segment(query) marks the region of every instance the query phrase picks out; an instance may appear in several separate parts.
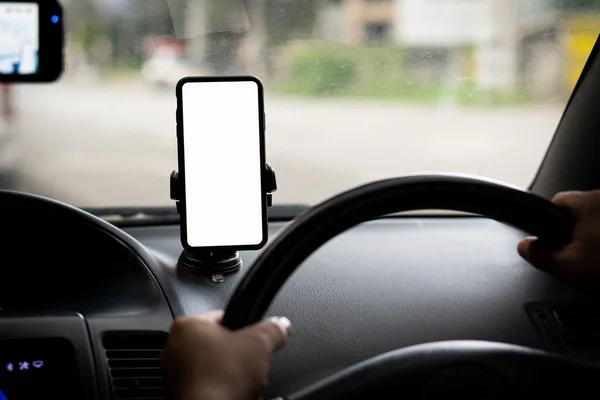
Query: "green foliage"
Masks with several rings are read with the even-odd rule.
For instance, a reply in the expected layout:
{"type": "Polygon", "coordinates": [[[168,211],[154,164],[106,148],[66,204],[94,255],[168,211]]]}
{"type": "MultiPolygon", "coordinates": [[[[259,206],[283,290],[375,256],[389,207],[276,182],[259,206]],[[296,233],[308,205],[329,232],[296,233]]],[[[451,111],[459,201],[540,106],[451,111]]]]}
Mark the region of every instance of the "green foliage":
{"type": "Polygon", "coordinates": [[[405,62],[403,53],[396,48],[353,47],[315,41],[302,41],[291,43],[283,48],[280,55],[287,68],[286,76],[283,87],[286,92],[313,95],[334,95],[346,94],[350,92],[371,91],[384,92],[392,85],[402,80],[405,62]]]}
{"type": "Polygon", "coordinates": [[[342,91],[352,84],[356,76],[356,62],[349,56],[340,52],[332,52],[325,50],[317,50],[307,54],[300,55],[293,60],[292,65],[292,78],[291,85],[296,91],[308,94],[322,95],[338,93],[342,91]]]}
{"type": "Polygon", "coordinates": [[[382,96],[395,96],[395,88],[404,83],[405,73],[405,57],[402,51],[394,47],[355,47],[315,41],[301,41],[291,43],[282,50],[281,56],[288,67],[282,89],[290,93],[325,96],[330,95],[348,95],[352,93],[368,96],[372,93],[378,93],[382,96]]]}
{"type": "Polygon", "coordinates": [[[468,80],[443,83],[439,81],[425,80],[416,76],[414,70],[409,67],[410,56],[408,52],[397,47],[354,47],[313,41],[292,42],[280,55],[288,66],[287,71],[279,84],[269,85],[274,89],[285,94],[322,97],[327,96],[358,98],[371,98],[409,101],[414,102],[433,102],[475,105],[480,104],[511,104],[529,101],[525,92],[487,91],[480,90],[472,81],[468,80]]]}

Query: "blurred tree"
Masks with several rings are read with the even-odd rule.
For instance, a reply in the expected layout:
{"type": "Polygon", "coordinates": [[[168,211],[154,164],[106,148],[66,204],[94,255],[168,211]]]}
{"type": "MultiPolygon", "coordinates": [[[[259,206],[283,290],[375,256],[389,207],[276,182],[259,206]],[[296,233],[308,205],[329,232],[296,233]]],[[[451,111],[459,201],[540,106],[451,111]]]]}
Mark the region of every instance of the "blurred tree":
{"type": "Polygon", "coordinates": [[[600,0],[553,0],[559,9],[569,11],[588,11],[592,10],[596,11],[600,11],[600,0]]]}
{"type": "Polygon", "coordinates": [[[108,67],[115,63],[123,65],[135,65],[140,63],[144,56],[144,43],[149,36],[172,36],[174,30],[170,11],[166,0],[63,0],[69,38],[79,44],[91,62],[100,66],[108,67]],[[111,54],[107,56],[104,51],[98,51],[99,48],[109,48],[111,54]]]}
{"type": "Polygon", "coordinates": [[[231,6],[231,1],[209,0],[204,0],[206,5],[208,32],[206,36],[207,42],[207,48],[205,60],[211,68],[220,73],[243,73],[248,72],[260,75],[268,74],[271,70],[270,61],[272,49],[295,38],[310,37],[313,33],[319,5],[319,0],[239,0],[244,7],[250,26],[243,26],[238,20],[239,16],[235,8],[231,6]]]}
{"type": "Polygon", "coordinates": [[[95,0],[97,5],[104,30],[108,36],[111,44],[113,62],[123,66],[138,66],[145,57],[145,43],[147,38],[153,36],[173,36],[173,25],[169,9],[165,0],[95,0]]]}
{"type": "Polygon", "coordinates": [[[185,10],[203,10],[203,22],[188,20],[186,27],[195,40],[188,41],[189,48],[193,47],[194,62],[203,64],[216,73],[230,74],[235,73],[251,73],[261,75],[267,74],[272,70],[270,61],[272,50],[292,39],[312,36],[316,22],[320,0],[162,0],[171,2],[171,8],[176,14],[185,10]]]}
{"type": "MultiPolygon", "coordinates": [[[[240,0],[191,0],[202,3],[205,11],[205,19],[204,24],[206,45],[204,61],[210,69],[219,74],[236,74],[241,72],[240,66],[238,60],[238,55],[239,47],[243,40],[248,34],[249,29],[252,30],[252,21],[248,21],[250,12],[247,12],[247,7],[251,7],[254,3],[249,4],[245,3],[240,0]]],[[[255,1],[265,1],[263,0],[252,0],[255,1]]]]}
{"type": "Polygon", "coordinates": [[[265,11],[266,29],[268,38],[267,43],[269,47],[275,47],[287,42],[291,39],[309,37],[313,35],[318,14],[319,7],[322,1],[316,0],[266,0],[265,11]]]}
{"type": "Polygon", "coordinates": [[[319,9],[323,2],[322,0],[265,0],[264,12],[265,30],[264,68],[263,68],[268,75],[272,75],[274,71],[274,55],[278,47],[294,39],[313,37],[316,26],[319,9]]]}
{"type": "Polygon", "coordinates": [[[96,38],[99,34],[101,30],[101,26],[95,18],[97,11],[95,2],[88,0],[70,0],[62,2],[65,10],[66,25],[69,29],[69,36],[74,40],[81,43],[83,49],[86,53],[90,51],[96,38]]]}
{"type": "MultiPolygon", "coordinates": [[[[173,16],[167,0],[63,0],[67,16],[70,21],[69,28],[71,36],[81,43],[86,53],[92,52],[97,42],[108,39],[112,53],[111,59],[118,63],[126,64],[139,63],[143,57],[144,42],[148,36],[174,36],[173,16]]],[[[208,58],[223,70],[225,64],[231,64],[242,38],[246,36],[252,36],[254,43],[263,50],[256,50],[255,62],[263,55],[267,64],[270,50],[292,39],[312,36],[315,24],[320,0],[239,0],[245,7],[250,24],[250,29],[246,31],[242,29],[208,30],[207,41],[212,44],[208,50],[208,58]]],[[[204,1],[207,6],[207,20],[220,25],[231,25],[231,9],[225,6],[229,2],[217,0],[178,0],[177,9],[185,10],[188,1],[204,1]]]]}

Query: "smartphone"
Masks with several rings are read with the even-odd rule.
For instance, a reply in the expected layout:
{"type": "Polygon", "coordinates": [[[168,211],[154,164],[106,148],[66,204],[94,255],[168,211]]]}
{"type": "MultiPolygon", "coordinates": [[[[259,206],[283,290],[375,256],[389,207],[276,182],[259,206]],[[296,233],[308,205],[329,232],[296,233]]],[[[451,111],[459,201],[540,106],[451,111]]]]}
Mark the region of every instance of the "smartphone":
{"type": "Polygon", "coordinates": [[[4,1],[0,0],[0,82],[16,83],[23,82],[52,82],[59,78],[64,68],[64,33],[62,8],[57,0],[16,0],[4,1]]]}
{"type": "Polygon", "coordinates": [[[265,121],[263,87],[259,79],[252,76],[235,76],[231,77],[185,77],[176,85],[179,180],[181,224],[181,241],[186,250],[208,249],[215,250],[249,250],[262,248],[267,240],[267,194],[264,186],[265,154],[265,121]]]}

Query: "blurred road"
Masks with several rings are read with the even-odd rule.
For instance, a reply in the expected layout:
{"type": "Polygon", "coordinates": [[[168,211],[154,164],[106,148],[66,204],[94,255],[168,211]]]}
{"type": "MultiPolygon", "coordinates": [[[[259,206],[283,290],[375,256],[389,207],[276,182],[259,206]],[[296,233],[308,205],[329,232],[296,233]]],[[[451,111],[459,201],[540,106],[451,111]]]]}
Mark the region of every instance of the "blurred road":
{"type": "MultiPolygon", "coordinates": [[[[525,186],[529,184],[543,156],[562,113],[562,106],[551,105],[472,108],[440,107],[376,101],[275,98],[267,96],[267,158],[277,172],[279,187],[274,199],[276,203],[315,203],[343,190],[371,180],[423,171],[448,171],[478,174],[525,186]]],[[[22,138],[23,157],[20,165],[24,179],[22,189],[56,198],[80,206],[171,205],[168,192],[168,176],[176,168],[175,95],[134,84],[107,86],[64,82],[56,85],[19,87],[17,92],[18,128],[22,138]]]]}

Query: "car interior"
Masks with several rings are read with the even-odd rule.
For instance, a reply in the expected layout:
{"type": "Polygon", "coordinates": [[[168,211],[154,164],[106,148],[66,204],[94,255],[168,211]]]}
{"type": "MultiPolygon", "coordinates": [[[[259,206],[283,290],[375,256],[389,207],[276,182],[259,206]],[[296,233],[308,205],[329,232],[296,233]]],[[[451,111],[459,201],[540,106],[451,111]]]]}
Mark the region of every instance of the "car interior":
{"type": "MultiPolygon", "coordinates": [[[[266,399],[434,398],[456,395],[466,398],[503,398],[512,395],[577,398],[597,388],[600,330],[598,291],[577,287],[536,269],[518,256],[515,244],[529,234],[558,247],[571,241],[573,217],[549,201],[558,191],[589,190],[600,187],[600,164],[597,157],[600,141],[600,38],[592,50],[531,186],[524,189],[480,176],[446,173],[405,175],[354,186],[316,205],[271,206],[268,210],[268,243],[259,250],[240,250],[241,268],[227,272],[194,273],[181,266],[182,250],[180,218],[171,208],[125,209],[82,208],[40,195],[12,190],[0,190],[0,207],[4,261],[0,273],[0,367],[17,369],[54,367],[48,371],[51,388],[65,398],[108,399],[162,399],[167,397],[159,355],[175,317],[225,309],[224,326],[239,329],[270,315],[286,315],[294,325],[293,340],[274,358],[266,399]],[[426,213],[425,210],[450,210],[454,213],[426,213]],[[155,212],[152,219],[135,218],[155,212]],[[30,360],[25,367],[18,357],[30,360]]],[[[168,170],[163,187],[168,192],[168,170]]]]}

